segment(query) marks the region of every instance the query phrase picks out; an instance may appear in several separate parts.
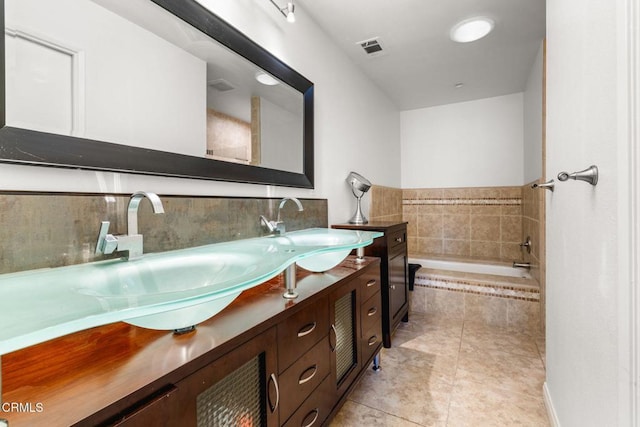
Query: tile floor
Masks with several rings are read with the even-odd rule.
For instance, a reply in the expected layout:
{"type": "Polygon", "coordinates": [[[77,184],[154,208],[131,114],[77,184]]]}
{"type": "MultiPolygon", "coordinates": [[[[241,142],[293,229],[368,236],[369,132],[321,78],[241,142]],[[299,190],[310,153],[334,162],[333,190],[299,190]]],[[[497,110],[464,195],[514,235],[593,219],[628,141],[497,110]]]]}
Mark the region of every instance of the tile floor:
{"type": "Polygon", "coordinates": [[[542,388],[545,376],[543,338],[475,324],[413,312],[409,323],[400,325],[394,336],[392,348],[381,350],[382,371],[368,370],[333,421],[330,427],[417,426],[479,427],[488,426],[549,426],[542,396],[542,388]]]}

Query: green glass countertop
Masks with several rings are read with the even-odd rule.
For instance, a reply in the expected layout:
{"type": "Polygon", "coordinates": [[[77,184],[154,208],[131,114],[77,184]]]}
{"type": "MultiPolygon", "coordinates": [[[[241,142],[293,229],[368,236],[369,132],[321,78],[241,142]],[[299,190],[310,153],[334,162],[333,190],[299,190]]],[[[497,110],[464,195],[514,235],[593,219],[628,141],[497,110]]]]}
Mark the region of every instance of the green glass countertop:
{"type": "Polygon", "coordinates": [[[120,321],[155,329],[177,329],[191,326],[214,315],[228,305],[243,291],[273,278],[293,263],[313,271],[324,271],[338,264],[355,248],[366,246],[383,233],[377,232],[316,228],[287,233],[282,236],[272,236],[214,244],[192,248],[145,255],[135,260],[118,259],[71,266],[0,275],[0,299],[2,306],[0,313],[0,355],[85,329],[120,321]]]}

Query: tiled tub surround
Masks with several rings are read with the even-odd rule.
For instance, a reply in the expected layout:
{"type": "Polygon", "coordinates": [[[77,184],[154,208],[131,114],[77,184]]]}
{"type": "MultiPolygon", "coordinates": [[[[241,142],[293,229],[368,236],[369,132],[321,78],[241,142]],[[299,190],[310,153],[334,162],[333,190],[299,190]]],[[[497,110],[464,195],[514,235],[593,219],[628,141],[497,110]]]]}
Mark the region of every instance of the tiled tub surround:
{"type": "Polygon", "coordinates": [[[446,256],[510,262],[523,259],[520,247],[522,230],[522,188],[518,187],[460,188],[434,189],[404,189],[402,198],[403,220],[408,222],[408,241],[409,255],[417,257],[446,256]]]}
{"type": "MultiPolygon", "coordinates": [[[[56,267],[94,261],[106,258],[94,254],[100,221],[111,221],[110,234],[123,234],[127,232],[127,208],[130,194],[31,193],[3,192],[0,197],[0,274],[40,268],[56,267]]],[[[275,219],[280,198],[241,198],[168,196],[160,194],[165,214],[153,215],[149,201],[142,201],[139,210],[139,232],[144,235],[144,249],[145,253],[171,250],[260,236],[266,234],[259,222],[260,215],[275,219]]],[[[328,226],[326,199],[301,199],[305,211],[299,213],[294,203],[287,203],[281,211],[288,230],[328,226]]]]}
{"type": "Polygon", "coordinates": [[[402,206],[403,190],[396,188],[373,185],[370,190],[371,196],[369,216],[369,220],[383,222],[387,221],[392,222],[399,222],[403,221],[403,211],[402,206]]]}
{"type": "Polygon", "coordinates": [[[433,269],[421,268],[416,275],[415,287],[410,300],[410,311],[449,317],[483,325],[506,328],[534,335],[540,332],[541,326],[539,302],[540,302],[540,288],[534,279],[433,269]]]}
{"type": "Polygon", "coordinates": [[[546,294],[545,269],[545,197],[547,190],[541,189],[531,189],[532,183],[541,183],[545,181],[541,179],[522,186],[522,241],[525,241],[527,236],[530,236],[532,241],[531,254],[523,250],[523,260],[531,264],[530,274],[539,283],[540,291],[540,304],[542,328],[544,329],[545,297],[546,294]]]}

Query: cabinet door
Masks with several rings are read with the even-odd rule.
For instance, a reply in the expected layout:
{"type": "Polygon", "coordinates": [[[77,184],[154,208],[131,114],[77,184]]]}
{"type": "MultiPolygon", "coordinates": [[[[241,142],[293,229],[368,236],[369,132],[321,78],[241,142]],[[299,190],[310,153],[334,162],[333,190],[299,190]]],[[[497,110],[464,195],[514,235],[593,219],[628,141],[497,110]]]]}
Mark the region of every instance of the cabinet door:
{"type": "Polygon", "coordinates": [[[401,317],[401,311],[408,302],[407,288],[408,270],[407,258],[406,253],[401,253],[389,259],[389,308],[392,326],[391,329],[392,331],[399,321],[398,318],[401,317]]]}
{"type": "Polygon", "coordinates": [[[339,399],[358,375],[360,363],[360,349],[358,345],[358,340],[360,324],[357,292],[359,281],[352,280],[339,288],[330,295],[330,341],[332,354],[331,359],[331,371],[332,381],[339,399]]]}
{"type": "Polygon", "coordinates": [[[257,336],[203,368],[192,374],[177,384],[180,396],[181,426],[215,426],[222,425],[245,426],[279,426],[279,408],[280,392],[278,383],[277,368],[276,331],[274,327],[257,336]]]}

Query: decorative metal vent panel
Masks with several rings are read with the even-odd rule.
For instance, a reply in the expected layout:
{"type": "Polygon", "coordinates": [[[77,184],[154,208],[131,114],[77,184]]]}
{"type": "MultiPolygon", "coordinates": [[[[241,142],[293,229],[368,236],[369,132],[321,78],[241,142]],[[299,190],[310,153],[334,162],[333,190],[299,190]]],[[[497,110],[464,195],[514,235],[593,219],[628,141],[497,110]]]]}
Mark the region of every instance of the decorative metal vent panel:
{"type": "Polygon", "coordinates": [[[250,427],[266,425],[266,417],[265,408],[262,404],[261,394],[264,389],[261,373],[264,369],[261,355],[254,358],[197,396],[197,427],[227,426],[250,427]]]}
{"type": "Polygon", "coordinates": [[[352,298],[352,293],[348,293],[339,299],[335,304],[335,317],[336,339],[337,379],[339,383],[343,377],[356,362],[356,351],[354,339],[354,331],[355,327],[354,322],[352,298]]]}

